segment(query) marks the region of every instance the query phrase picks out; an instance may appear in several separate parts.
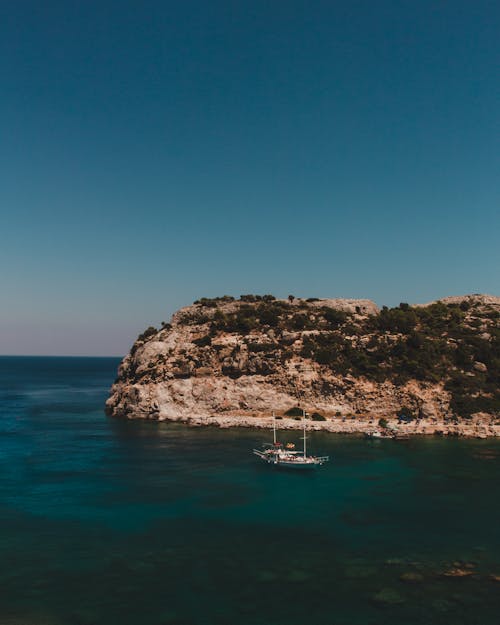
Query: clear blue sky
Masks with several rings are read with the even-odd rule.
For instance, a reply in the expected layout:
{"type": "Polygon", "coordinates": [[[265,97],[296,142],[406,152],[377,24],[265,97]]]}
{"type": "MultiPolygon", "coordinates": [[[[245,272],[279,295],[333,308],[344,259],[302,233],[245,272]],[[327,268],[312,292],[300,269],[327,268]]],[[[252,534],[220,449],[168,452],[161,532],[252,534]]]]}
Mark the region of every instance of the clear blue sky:
{"type": "Polygon", "coordinates": [[[385,304],[427,301],[448,295],[475,292],[500,294],[499,122],[500,4],[492,0],[243,1],[53,0],[46,2],[21,0],[0,3],[0,354],[124,354],[140,330],[168,319],[174,310],[202,296],[268,292],[278,296],[361,297],[385,304]]]}

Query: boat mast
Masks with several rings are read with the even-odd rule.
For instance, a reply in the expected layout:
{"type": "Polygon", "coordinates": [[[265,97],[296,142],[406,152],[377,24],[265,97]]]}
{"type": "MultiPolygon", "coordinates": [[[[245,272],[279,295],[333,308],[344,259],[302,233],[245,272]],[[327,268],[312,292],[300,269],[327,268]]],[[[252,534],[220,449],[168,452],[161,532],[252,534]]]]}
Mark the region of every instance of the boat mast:
{"type": "Polygon", "coordinates": [[[303,410],[303,438],[304,442],[303,447],[303,455],[305,459],[306,457],[306,413],[304,409],[303,410]]]}
{"type": "Polygon", "coordinates": [[[273,410],[273,439],[274,447],[276,444],[276,430],[275,415],[273,410]]]}

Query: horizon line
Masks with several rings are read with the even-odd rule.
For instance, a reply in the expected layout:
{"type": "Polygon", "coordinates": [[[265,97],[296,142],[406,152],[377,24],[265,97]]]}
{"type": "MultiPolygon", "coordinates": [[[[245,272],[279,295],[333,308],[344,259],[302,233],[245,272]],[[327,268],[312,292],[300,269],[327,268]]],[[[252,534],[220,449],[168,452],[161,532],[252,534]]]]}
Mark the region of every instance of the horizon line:
{"type": "Polygon", "coordinates": [[[70,354],[0,354],[0,358],[8,357],[9,358],[20,358],[24,357],[29,358],[124,358],[125,355],[88,355],[70,354]]]}

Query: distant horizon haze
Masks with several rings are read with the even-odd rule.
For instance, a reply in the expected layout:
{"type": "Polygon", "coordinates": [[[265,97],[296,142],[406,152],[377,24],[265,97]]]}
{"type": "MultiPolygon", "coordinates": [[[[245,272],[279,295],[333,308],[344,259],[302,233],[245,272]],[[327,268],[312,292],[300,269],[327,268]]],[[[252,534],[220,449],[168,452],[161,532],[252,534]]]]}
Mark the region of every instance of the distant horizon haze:
{"type": "MultiPolygon", "coordinates": [[[[21,351],[4,352],[0,353],[0,357],[16,356],[49,357],[86,357],[123,358],[129,351],[137,337],[149,326],[160,328],[162,321],[168,322],[173,314],[180,308],[192,305],[194,302],[188,302],[171,311],[159,321],[146,321],[135,329],[119,323],[117,327],[107,326],[107,340],[104,344],[105,349],[114,342],[117,347],[117,351],[113,353],[96,350],[92,352],[84,350],[77,352],[70,351],[72,345],[80,343],[88,336],[88,328],[72,325],[60,328],[56,326],[52,327],[49,333],[42,334],[38,328],[16,326],[19,335],[11,335],[12,325],[5,329],[0,325],[0,345],[11,345],[21,351]],[[62,351],[50,353],[43,351],[57,345],[62,351]],[[118,351],[121,347],[122,351],[118,351]]],[[[492,293],[465,293],[463,294],[451,294],[436,298],[417,302],[408,302],[402,299],[397,302],[380,304],[375,302],[380,309],[385,305],[392,307],[404,303],[412,305],[424,304],[451,296],[482,295],[496,295],[492,293]]],[[[321,299],[371,299],[369,298],[346,298],[335,296],[309,295],[305,296],[289,293],[300,299],[306,299],[310,297],[317,297],[321,299]]],[[[220,297],[229,293],[219,295],[201,296],[197,299],[204,297],[220,297]]],[[[280,295],[277,298],[286,300],[288,296],[280,295]]],[[[241,294],[232,296],[237,300],[241,294]]],[[[256,295],[265,295],[261,292],[256,295]]]]}

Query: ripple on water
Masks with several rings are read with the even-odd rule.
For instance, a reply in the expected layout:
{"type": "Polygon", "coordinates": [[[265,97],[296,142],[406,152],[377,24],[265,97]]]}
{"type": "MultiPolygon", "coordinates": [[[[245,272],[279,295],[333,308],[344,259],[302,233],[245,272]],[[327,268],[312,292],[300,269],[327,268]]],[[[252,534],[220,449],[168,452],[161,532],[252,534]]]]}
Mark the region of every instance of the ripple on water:
{"type": "Polygon", "coordinates": [[[310,444],[334,460],[312,476],[275,472],[254,460],[250,450],[262,439],[262,432],[247,430],[190,429],[182,426],[105,419],[101,409],[119,361],[85,363],[75,361],[25,362],[16,375],[11,365],[0,376],[0,435],[2,439],[0,495],[0,622],[27,625],[160,625],[297,625],[313,618],[335,625],[449,625],[498,625],[500,574],[499,499],[495,497],[500,469],[500,441],[414,440],[409,446],[373,445],[363,439],[312,433],[310,444]],[[463,569],[468,575],[445,574],[463,569]]]}

